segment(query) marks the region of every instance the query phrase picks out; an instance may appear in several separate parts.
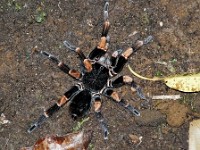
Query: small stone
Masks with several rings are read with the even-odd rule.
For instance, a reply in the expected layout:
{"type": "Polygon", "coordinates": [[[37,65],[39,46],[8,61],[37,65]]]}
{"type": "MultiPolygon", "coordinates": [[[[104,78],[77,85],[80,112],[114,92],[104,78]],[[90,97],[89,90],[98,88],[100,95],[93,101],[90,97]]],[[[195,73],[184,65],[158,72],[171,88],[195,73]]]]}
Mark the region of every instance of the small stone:
{"type": "Polygon", "coordinates": [[[133,144],[135,144],[139,145],[142,141],[142,136],[138,136],[134,134],[129,134],[129,136],[133,144]]]}
{"type": "Polygon", "coordinates": [[[6,116],[2,113],[0,117],[0,124],[5,124],[12,123],[10,121],[6,119],[6,116]]]}
{"type": "Polygon", "coordinates": [[[160,27],[162,27],[163,26],[163,22],[162,21],[159,23],[160,27]]]}

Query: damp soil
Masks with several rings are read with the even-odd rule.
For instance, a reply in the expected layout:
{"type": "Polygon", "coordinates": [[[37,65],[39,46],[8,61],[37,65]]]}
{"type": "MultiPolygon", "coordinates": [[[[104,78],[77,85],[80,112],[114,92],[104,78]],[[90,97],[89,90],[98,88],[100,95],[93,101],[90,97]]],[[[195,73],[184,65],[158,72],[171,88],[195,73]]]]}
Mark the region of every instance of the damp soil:
{"type": "MultiPolygon", "coordinates": [[[[0,5],[0,115],[5,115],[4,122],[1,116],[0,133],[0,149],[5,150],[16,150],[22,147],[33,145],[36,140],[47,135],[64,135],[71,132],[78,122],[71,119],[66,105],[57,113],[31,134],[26,132],[29,126],[42,114],[44,110],[50,106],[58,99],[76,82],[58,69],[55,65],[40,55],[32,52],[35,47],[39,50],[44,50],[56,56],[70,66],[74,68],[80,69],[79,61],[76,55],[68,50],[63,46],[63,41],[67,40],[75,45],[79,46],[87,56],[96,45],[97,45],[101,35],[103,19],[103,12],[104,0],[85,0],[80,2],[79,0],[40,1],[24,0],[1,0],[0,5]]],[[[158,76],[167,76],[177,74],[200,72],[200,63],[199,59],[200,55],[200,18],[199,14],[200,10],[200,2],[192,0],[159,0],[161,1],[153,0],[149,1],[143,0],[110,0],[109,13],[109,19],[111,26],[109,33],[111,40],[109,48],[109,52],[119,49],[125,49],[132,45],[136,39],[143,39],[149,35],[154,37],[153,41],[139,50],[130,58],[128,63],[137,72],[147,77],[158,76]],[[133,36],[134,31],[138,32],[137,36],[133,36]]],[[[83,124],[82,130],[93,130],[93,136],[89,149],[98,150],[102,149],[113,150],[129,150],[134,149],[147,150],[153,150],[157,149],[168,150],[188,149],[188,131],[190,121],[198,117],[193,112],[199,113],[200,102],[200,93],[185,93],[167,88],[163,83],[146,81],[134,77],[135,81],[149,97],[156,95],[180,95],[182,99],[174,100],[150,100],[151,108],[144,108],[139,104],[142,102],[132,90],[128,87],[124,87],[117,89],[120,95],[141,111],[141,117],[135,117],[129,112],[114,102],[104,97],[102,112],[107,122],[109,129],[109,139],[105,141],[97,120],[95,117],[93,108],[88,114],[89,120],[83,124]],[[142,137],[140,144],[132,138],[142,137]]],[[[125,66],[121,74],[133,76],[125,66]]]]}

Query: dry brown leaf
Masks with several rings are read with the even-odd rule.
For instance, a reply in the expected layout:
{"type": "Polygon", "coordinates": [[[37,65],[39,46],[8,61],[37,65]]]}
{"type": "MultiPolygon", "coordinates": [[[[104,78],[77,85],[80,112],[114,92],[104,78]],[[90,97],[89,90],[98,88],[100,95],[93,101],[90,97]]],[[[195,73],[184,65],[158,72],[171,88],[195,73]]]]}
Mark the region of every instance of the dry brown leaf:
{"type": "Polygon", "coordinates": [[[70,150],[85,150],[87,149],[89,144],[91,140],[92,132],[90,131],[85,132],[81,131],[82,132],[70,133],[64,136],[48,136],[44,138],[39,139],[33,146],[29,147],[25,147],[20,150],[70,150]]]}

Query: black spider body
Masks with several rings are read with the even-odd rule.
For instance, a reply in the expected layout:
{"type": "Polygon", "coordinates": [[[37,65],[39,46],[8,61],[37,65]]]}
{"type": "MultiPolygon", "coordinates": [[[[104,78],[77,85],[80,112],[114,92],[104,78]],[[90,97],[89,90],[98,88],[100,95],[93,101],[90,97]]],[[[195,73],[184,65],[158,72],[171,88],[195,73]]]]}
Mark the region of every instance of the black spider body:
{"type": "Polygon", "coordinates": [[[102,96],[108,97],[122,106],[133,114],[139,117],[140,113],[134,107],[128,104],[126,100],[120,98],[118,94],[114,89],[120,87],[124,85],[128,85],[136,89],[137,93],[141,99],[146,99],[141,90],[135,83],[131,77],[124,75],[120,76],[116,76],[121,72],[131,54],[139,49],[143,44],[147,44],[151,39],[151,37],[149,37],[143,41],[137,41],[133,46],[128,48],[124,51],[118,50],[114,51],[110,56],[107,52],[110,41],[109,39],[108,32],[110,25],[108,18],[108,8],[109,4],[110,3],[106,2],[104,8],[104,19],[103,30],[101,35],[101,39],[98,45],[90,53],[87,58],[80,49],[81,48],[71,45],[68,41],[64,41],[64,45],[73,52],[77,53],[81,61],[82,68],[80,72],[76,70],[72,69],[67,65],[60,61],[54,56],[44,51],[40,51],[41,54],[49,59],[59,67],[63,72],[67,74],[78,82],[73,86],[51,107],[47,109],[33,125],[29,128],[28,132],[30,133],[44,122],[47,118],[51,116],[61,108],[64,104],[69,103],[69,110],[71,115],[74,119],[85,116],[93,104],[94,108],[95,114],[97,118],[104,133],[104,138],[106,139],[108,135],[107,125],[101,112],[102,102],[102,96]]]}
{"type": "Polygon", "coordinates": [[[98,63],[94,63],[93,65],[92,63],[92,68],[93,68],[91,72],[86,72],[83,76],[82,82],[83,82],[85,88],[93,92],[98,92],[107,84],[109,77],[109,69],[104,66],[102,66],[102,65],[98,63]]]}

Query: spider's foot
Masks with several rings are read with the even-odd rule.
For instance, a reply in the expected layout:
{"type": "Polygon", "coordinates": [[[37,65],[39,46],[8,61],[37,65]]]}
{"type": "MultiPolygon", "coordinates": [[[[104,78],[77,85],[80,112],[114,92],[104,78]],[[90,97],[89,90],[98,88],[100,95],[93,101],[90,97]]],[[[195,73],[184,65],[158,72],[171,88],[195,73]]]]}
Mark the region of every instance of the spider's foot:
{"type": "Polygon", "coordinates": [[[146,100],[147,100],[146,96],[143,94],[142,89],[133,82],[132,81],[131,88],[132,88],[136,90],[137,94],[141,99],[146,100]]]}
{"type": "Polygon", "coordinates": [[[129,104],[123,99],[121,99],[121,102],[120,100],[119,104],[128,110],[132,113],[134,114],[132,115],[139,116],[140,116],[140,112],[132,106],[129,104]]]}
{"type": "Polygon", "coordinates": [[[72,51],[76,51],[76,46],[72,45],[70,42],[65,40],[63,43],[66,47],[72,51]]]}
{"type": "Polygon", "coordinates": [[[109,134],[107,126],[107,124],[103,124],[102,122],[101,126],[104,134],[104,139],[107,140],[108,138],[108,134],[109,134]]]}
{"type": "Polygon", "coordinates": [[[141,47],[144,45],[146,45],[153,40],[153,36],[148,36],[148,37],[141,41],[140,40],[136,41],[136,43],[132,46],[133,52],[135,52],[141,47]]]}
{"type": "Polygon", "coordinates": [[[32,132],[42,124],[47,118],[45,115],[44,115],[40,116],[40,118],[26,131],[29,133],[31,133],[32,132]]]}
{"type": "Polygon", "coordinates": [[[104,20],[107,20],[108,18],[108,12],[109,2],[107,1],[104,6],[104,12],[103,10],[104,16],[104,20]]]}
{"type": "Polygon", "coordinates": [[[143,40],[143,44],[145,45],[152,41],[153,40],[153,36],[149,35],[151,36],[149,36],[143,40]]]}
{"type": "Polygon", "coordinates": [[[126,107],[126,108],[130,111],[136,116],[140,116],[140,112],[138,110],[133,107],[129,105],[126,107]]]}
{"type": "Polygon", "coordinates": [[[72,51],[77,53],[82,61],[85,59],[86,59],[86,57],[83,53],[80,48],[73,45],[68,41],[64,41],[63,43],[66,47],[72,51]]]}
{"type": "Polygon", "coordinates": [[[102,130],[104,134],[104,139],[107,140],[108,138],[108,134],[109,134],[107,125],[101,113],[102,112],[96,112],[96,116],[100,124],[102,130]]]}

